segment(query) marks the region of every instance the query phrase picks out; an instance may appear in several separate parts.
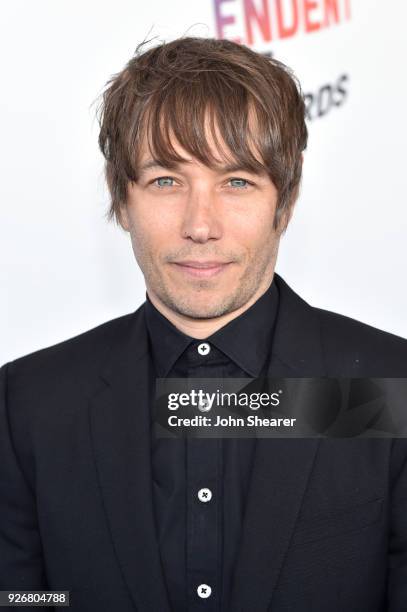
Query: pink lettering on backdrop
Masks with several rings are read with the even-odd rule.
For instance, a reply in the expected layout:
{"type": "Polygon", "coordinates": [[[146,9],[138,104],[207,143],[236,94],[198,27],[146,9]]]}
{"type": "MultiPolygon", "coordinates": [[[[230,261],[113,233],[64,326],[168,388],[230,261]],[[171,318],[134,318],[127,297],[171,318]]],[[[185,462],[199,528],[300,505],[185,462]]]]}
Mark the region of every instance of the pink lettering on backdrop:
{"type": "Polygon", "coordinates": [[[230,25],[235,23],[235,17],[232,15],[222,15],[222,5],[231,2],[235,2],[235,0],[214,0],[215,15],[215,19],[217,32],[217,37],[221,39],[225,38],[225,34],[224,30],[225,26],[230,25]]]}
{"type": "Polygon", "coordinates": [[[252,27],[253,23],[257,23],[261,32],[263,41],[269,41],[272,39],[271,30],[271,24],[268,5],[268,0],[262,0],[260,4],[261,8],[260,12],[255,6],[253,0],[243,0],[245,22],[248,44],[252,46],[254,39],[252,27]]]}
{"type": "Polygon", "coordinates": [[[217,34],[218,38],[228,38],[233,41],[251,46],[259,39],[264,42],[292,37],[302,32],[309,34],[335,25],[345,20],[351,20],[351,0],[213,0],[214,4],[217,34]],[[242,13],[244,22],[239,27],[244,29],[240,31],[241,37],[234,37],[228,36],[228,26],[237,26],[242,13]]]}
{"type": "MultiPolygon", "coordinates": [[[[276,0],[276,8],[278,31],[279,38],[285,38],[293,36],[297,32],[299,23],[298,15],[298,11],[297,0],[291,0],[291,16],[292,14],[291,22],[288,26],[287,21],[287,11],[283,8],[284,0],[276,0]]],[[[285,2],[285,7],[287,4],[285,2]]]]}
{"type": "Polygon", "coordinates": [[[313,21],[311,16],[313,11],[318,7],[318,2],[315,0],[304,0],[303,3],[304,8],[304,12],[305,28],[306,32],[311,32],[320,29],[321,23],[317,21],[313,21]]]}
{"type": "Polygon", "coordinates": [[[339,23],[339,15],[338,0],[324,0],[325,4],[325,21],[324,26],[326,27],[330,25],[334,22],[335,23],[339,23]]]}

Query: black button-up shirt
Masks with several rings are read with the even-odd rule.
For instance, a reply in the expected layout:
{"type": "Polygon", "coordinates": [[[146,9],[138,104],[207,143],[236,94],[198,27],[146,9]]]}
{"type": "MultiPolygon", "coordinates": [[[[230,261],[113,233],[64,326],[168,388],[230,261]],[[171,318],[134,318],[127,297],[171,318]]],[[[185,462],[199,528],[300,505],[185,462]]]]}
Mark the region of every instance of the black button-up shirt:
{"type": "MultiPolygon", "coordinates": [[[[153,434],[152,447],[153,498],[157,532],[163,570],[169,597],[174,612],[219,611],[226,612],[241,531],[256,439],[244,438],[156,438],[153,434]]],[[[179,330],[154,307],[146,292],[146,320],[150,342],[151,355],[156,377],[201,378],[258,378],[269,354],[278,307],[278,289],[273,281],[269,288],[250,308],[205,339],[194,339],[179,330]],[[202,355],[197,349],[204,342],[209,344],[210,351],[202,355]]],[[[154,388],[154,381],[150,381],[150,389],[154,388]]]]}

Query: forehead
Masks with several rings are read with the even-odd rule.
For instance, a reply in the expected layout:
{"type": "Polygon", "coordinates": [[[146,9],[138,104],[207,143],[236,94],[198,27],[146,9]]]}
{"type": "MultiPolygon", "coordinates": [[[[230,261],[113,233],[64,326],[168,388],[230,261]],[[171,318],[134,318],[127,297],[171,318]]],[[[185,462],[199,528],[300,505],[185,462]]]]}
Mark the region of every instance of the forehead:
{"type": "Polygon", "coordinates": [[[227,145],[222,134],[222,129],[216,117],[211,118],[208,111],[205,116],[204,128],[205,151],[201,157],[198,152],[194,156],[193,146],[188,146],[190,142],[188,137],[184,147],[178,140],[171,125],[167,126],[161,121],[158,131],[151,121],[146,121],[146,127],[143,131],[137,154],[137,166],[139,171],[146,171],[161,166],[176,168],[181,164],[200,163],[218,171],[229,171],[246,169],[259,175],[267,174],[262,157],[255,143],[257,134],[257,123],[254,113],[250,112],[248,118],[249,128],[247,132],[250,136],[244,141],[247,159],[252,158],[257,167],[255,169],[253,162],[245,163],[245,156],[241,151],[239,159],[227,145]]]}
{"type": "MultiPolygon", "coordinates": [[[[187,169],[197,165],[203,165],[199,161],[186,158],[184,162],[180,162],[166,163],[151,157],[148,157],[140,162],[138,169],[139,176],[154,170],[161,170],[165,168],[178,171],[187,169]]],[[[250,174],[254,174],[261,179],[269,179],[267,172],[264,170],[255,171],[236,160],[229,163],[221,163],[209,167],[211,171],[220,174],[225,174],[235,172],[246,172],[250,174]]]]}

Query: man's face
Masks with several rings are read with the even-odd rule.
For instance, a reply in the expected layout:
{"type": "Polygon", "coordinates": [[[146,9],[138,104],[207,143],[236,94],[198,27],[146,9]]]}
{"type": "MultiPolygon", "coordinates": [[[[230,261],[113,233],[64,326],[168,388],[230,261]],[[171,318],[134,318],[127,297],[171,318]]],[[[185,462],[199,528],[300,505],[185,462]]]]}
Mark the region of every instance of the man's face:
{"type": "MultiPolygon", "coordinates": [[[[225,315],[256,301],[270,285],[273,275],[281,232],[273,229],[277,198],[276,188],[266,173],[260,176],[243,170],[228,171],[211,169],[190,156],[174,141],[176,151],[189,161],[179,165],[176,171],[160,166],[144,168],[140,173],[138,182],[129,182],[127,206],[123,207],[121,225],[130,233],[135,257],[143,273],[149,296],[178,314],[195,319],[208,319],[225,315]],[[214,268],[200,269],[182,262],[216,263],[214,268]]],[[[151,162],[152,156],[144,143],[140,157],[140,168],[151,162]]],[[[220,160],[212,141],[208,139],[213,153],[220,160]]]]}

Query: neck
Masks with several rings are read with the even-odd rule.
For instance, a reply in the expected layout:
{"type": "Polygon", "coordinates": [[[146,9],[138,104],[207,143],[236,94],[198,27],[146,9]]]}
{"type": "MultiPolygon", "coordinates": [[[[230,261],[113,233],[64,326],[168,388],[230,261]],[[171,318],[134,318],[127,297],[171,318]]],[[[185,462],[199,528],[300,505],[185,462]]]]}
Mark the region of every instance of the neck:
{"type": "Polygon", "coordinates": [[[272,281],[272,278],[261,284],[253,295],[244,305],[233,311],[217,317],[209,319],[195,319],[174,311],[163,303],[155,294],[148,289],[148,297],[159,312],[171,322],[178,330],[191,337],[197,339],[203,339],[209,337],[232,320],[238,317],[252,306],[268,289],[272,281]]]}

